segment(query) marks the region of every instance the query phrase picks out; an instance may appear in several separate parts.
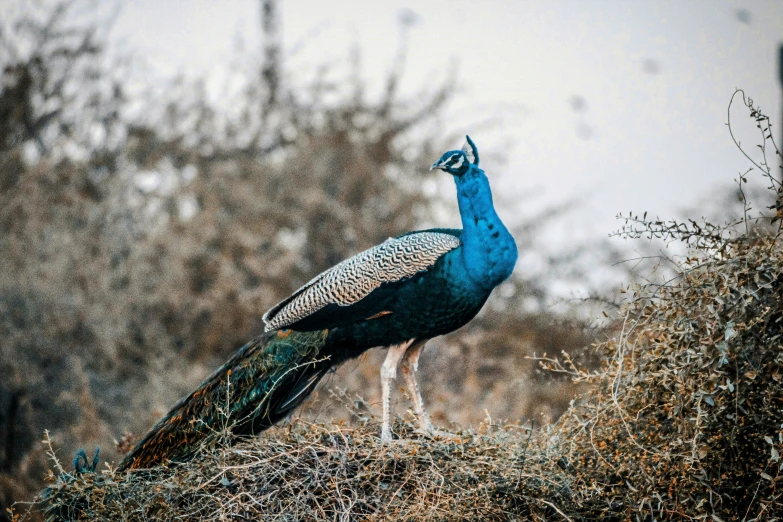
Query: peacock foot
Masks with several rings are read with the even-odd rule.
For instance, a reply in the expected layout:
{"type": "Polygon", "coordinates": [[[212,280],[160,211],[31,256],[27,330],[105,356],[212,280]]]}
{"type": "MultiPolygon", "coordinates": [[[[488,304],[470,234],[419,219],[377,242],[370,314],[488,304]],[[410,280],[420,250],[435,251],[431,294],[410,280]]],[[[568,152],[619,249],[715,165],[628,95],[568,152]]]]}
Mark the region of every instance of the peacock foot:
{"type": "Polygon", "coordinates": [[[381,435],[381,442],[384,444],[389,444],[395,441],[393,439],[392,436],[391,431],[389,430],[383,429],[381,435]]]}

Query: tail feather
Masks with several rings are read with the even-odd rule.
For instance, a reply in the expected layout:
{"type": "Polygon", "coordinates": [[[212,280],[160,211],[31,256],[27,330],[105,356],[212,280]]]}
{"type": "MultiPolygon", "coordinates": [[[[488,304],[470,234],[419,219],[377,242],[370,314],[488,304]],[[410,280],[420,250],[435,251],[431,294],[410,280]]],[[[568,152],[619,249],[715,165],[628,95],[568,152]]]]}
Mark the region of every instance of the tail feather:
{"type": "Polygon", "coordinates": [[[273,412],[276,415],[285,416],[297,408],[309,395],[324,375],[329,368],[326,368],[321,371],[313,372],[309,372],[309,375],[304,373],[294,387],[284,396],[281,395],[279,404],[275,405],[273,412]]]}
{"type": "Polygon", "coordinates": [[[180,462],[190,459],[204,442],[226,430],[237,436],[254,435],[268,428],[286,416],[305,400],[332,365],[329,357],[324,355],[328,330],[311,332],[277,331],[265,333],[236,351],[227,362],[209,377],[193,392],[179,401],[124,458],[118,466],[118,471],[150,467],[171,461],[180,462]]]}

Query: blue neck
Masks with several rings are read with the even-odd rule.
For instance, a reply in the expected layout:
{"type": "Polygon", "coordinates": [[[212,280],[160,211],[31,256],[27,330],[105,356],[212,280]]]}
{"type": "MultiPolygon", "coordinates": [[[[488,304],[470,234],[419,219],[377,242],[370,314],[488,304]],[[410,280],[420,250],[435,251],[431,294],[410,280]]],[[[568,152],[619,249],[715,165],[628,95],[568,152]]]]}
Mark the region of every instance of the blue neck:
{"type": "Polygon", "coordinates": [[[489,181],[483,170],[475,166],[471,165],[467,172],[461,176],[455,176],[454,180],[457,184],[457,200],[462,221],[462,256],[468,277],[484,289],[492,289],[511,275],[517,260],[517,247],[513,237],[498,216],[492,203],[492,192],[489,187],[489,181]]]}
{"type": "Polygon", "coordinates": [[[494,208],[488,179],[482,170],[472,164],[465,174],[455,177],[459,207],[463,226],[462,243],[462,254],[467,274],[471,280],[483,288],[491,289],[511,275],[517,258],[517,248],[513,238],[496,213],[494,208]]]}

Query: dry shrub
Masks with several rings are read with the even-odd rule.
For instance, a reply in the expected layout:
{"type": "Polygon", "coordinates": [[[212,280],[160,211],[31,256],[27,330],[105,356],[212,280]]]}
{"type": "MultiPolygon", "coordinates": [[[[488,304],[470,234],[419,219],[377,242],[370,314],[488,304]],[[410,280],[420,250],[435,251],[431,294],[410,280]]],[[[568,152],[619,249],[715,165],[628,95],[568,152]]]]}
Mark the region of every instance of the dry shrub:
{"type": "MultiPolygon", "coordinates": [[[[742,217],[719,227],[708,221],[670,222],[629,215],[621,235],[682,241],[690,248],[687,257],[677,263],[677,276],[671,280],[636,288],[622,316],[622,327],[617,335],[596,347],[606,362],[603,371],[591,374],[570,367],[577,379],[596,385],[586,401],[570,409],[558,424],[549,448],[564,457],[581,497],[580,518],[631,520],[683,519],[688,520],[773,520],[783,516],[783,498],[778,484],[783,466],[779,453],[783,450],[783,354],[780,350],[783,318],[783,250],[780,216],[783,187],[772,170],[781,154],[771,135],[769,120],[741,90],[731,100],[741,98],[762,138],[755,154],[745,154],[754,166],[736,180],[744,206],[742,217]],[[753,212],[743,190],[750,170],[756,170],[769,185],[766,195],[776,202],[761,212],[753,212]]],[[[549,366],[568,371],[569,367],[556,362],[549,366]]]]}
{"type": "Polygon", "coordinates": [[[189,464],[119,475],[112,472],[59,477],[45,507],[49,520],[84,517],[135,520],[209,520],[235,517],[292,520],[350,519],[387,520],[506,520],[519,518],[589,520],[739,520],[770,520],[783,515],[783,498],[778,486],[783,448],[783,356],[779,350],[783,317],[783,249],[778,238],[761,236],[736,242],[717,259],[704,260],[683,272],[678,283],[638,294],[626,311],[624,326],[618,335],[597,347],[607,360],[602,372],[577,374],[595,384],[595,390],[568,410],[555,426],[533,432],[513,426],[499,428],[486,422],[475,432],[461,432],[456,440],[429,440],[418,437],[410,420],[398,420],[393,430],[407,442],[383,446],[378,439],[379,424],[362,409],[352,411],[353,425],[313,425],[300,420],[232,448],[210,447],[189,464]]]}
{"type": "Polygon", "coordinates": [[[777,238],[761,237],[745,244],[736,243],[722,259],[702,262],[683,272],[677,284],[658,288],[656,292],[638,295],[626,311],[624,327],[618,336],[597,346],[607,361],[604,371],[586,378],[598,386],[586,401],[568,411],[558,425],[551,448],[567,460],[578,490],[585,492],[583,516],[624,518],[632,515],[646,519],[694,519],[712,515],[714,520],[768,520],[783,513],[783,499],[777,485],[781,469],[779,453],[783,448],[783,354],[779,351],[783,316],[783,250],[777,238]]]}

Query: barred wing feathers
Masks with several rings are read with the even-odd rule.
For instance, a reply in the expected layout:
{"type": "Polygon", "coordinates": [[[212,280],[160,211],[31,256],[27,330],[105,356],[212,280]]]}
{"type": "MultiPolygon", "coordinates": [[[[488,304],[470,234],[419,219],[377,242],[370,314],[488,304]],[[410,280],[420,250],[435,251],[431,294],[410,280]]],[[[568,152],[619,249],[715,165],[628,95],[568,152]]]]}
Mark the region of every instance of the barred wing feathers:
{"type": "Polygon", "coordinates": [[[461,245],[459,238],[452,234],[442,232],[424,231],[388,239],[383,243],[360,253],[338,264],[322,273],[300,288],[289,297],[271,308],[263,317],[266,331],[281,329],[297,322],[331,304],[347,306],[357,303],[384,283],[396,282],[409,278],[422,271],[429,269],[442,256],[461,245]]]}

